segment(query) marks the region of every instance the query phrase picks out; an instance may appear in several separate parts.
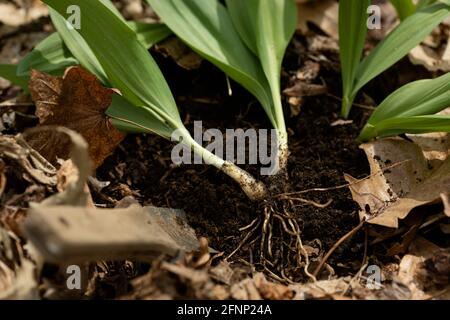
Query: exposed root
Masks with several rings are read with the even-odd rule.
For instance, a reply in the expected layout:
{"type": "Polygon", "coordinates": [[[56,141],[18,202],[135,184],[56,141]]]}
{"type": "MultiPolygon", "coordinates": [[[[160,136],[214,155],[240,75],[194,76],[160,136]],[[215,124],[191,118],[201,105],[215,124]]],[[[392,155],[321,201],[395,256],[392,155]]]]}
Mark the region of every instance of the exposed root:
{"type": "Polygon", "coordinates": [[[319,274],[326,262],[329,258],[341,244],[350,238],[365,225],[365,219],[358,224],[358,225],[336,242],[333,246],[327,253],[316,268],[313,273],[314,278],[315,277],[319,274]]]}
{"type": "Polygon", "coordinates": [[[240,229],[241,232],[246,232],[238,246],[227,258],[228,260],[246,245],[249,249],[251,258],[257,257],[258,261],[254,261],[256,265],[277,281],[288,283],[304,281],[306,276],[314,282],[329,258],[339,246],[363,227],[364,221],[340,239],[327,253],[312,273],[308,270],[310,263],[309,256],[303,245],[301,237],[301,229],[296,218],[292,214],[299,205],[310,205],[322,209],[326,208],[332,203],[333,199],[329,199],[326,203],[321,203],[300,197],[299,195],[311,192],[329,191],[346,188],[366,180],[375,175],[403,164],[410,160],[405,160],[391,165],[371,175],[353,182],[334,187],[324,188],[315,188],[294,192],[286,192],[285,188],[288,180],[287,171],[283,170],[268,180],[269,189],[262,192],[272,193],[274,197],[264,200],[261,209],[261,215],[256,218],[248,225],[240,229]]]}
{"type": "MultiPolygon", "coordinates": [[[[293,201],[297,201],[302,203],[314,206],[318,208],[323,209],[329,206],[333,201],[333,199],[329,199],[327,202],[322,204],[322,203],[315,202],[315,201],[297,197],[291,197],[286,195],[282,195],[278,198],[293,201]]],[[[298,205],[294,206],[295,207],[298,205]]]]}
{"type": "Polygon", "coordinates": [[[246,231],[246,233],[239,245],[227,258],[228,260],[246,244],[257,251],[258,257],[257,265],[271,277],[276,280],[285,283],[294,283],[304,280],[305,275],[315,281],[315,277],[308,271],[309,263],[309,256],[303,245],[301,237],[301,230],[296,219],[290,213],[293,206],[291,201],[286,201],[286,198],[278,201],[265,202],[262,208],[262,214],[246,226],[239,230],[246,231]]]}

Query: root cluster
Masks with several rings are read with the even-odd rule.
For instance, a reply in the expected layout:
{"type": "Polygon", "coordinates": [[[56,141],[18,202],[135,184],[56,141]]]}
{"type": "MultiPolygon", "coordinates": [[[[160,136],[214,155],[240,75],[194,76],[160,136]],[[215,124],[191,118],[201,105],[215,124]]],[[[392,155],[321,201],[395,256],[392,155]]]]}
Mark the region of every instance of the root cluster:
{"type": "Polygon", "coordinates": [[[249,263],[254,265],[258,269],[265,272],[274,279],[284,283],[294,283],[305,279],[305,275],[315,281],[315,277],[308,271],[309,263],[309,259],[308,254],[303,245],[301,237],[301,229],[298,222],[293,215],[293,203],[288,199],[275,199],[277,200],[265,201],[261,206],[261,214],[257,217],[248,225],[239,230],[246,233],[237,248],[228,256],[231,257],[243,247],[248,246],[250,253],[249,263]]]}

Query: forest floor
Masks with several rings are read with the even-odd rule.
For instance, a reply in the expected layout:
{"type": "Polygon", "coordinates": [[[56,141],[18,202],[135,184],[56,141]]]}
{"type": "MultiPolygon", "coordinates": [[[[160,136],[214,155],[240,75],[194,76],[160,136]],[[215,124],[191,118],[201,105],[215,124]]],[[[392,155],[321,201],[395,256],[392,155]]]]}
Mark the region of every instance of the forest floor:
{"type": "MultiPolygon", "coordinates": [[[[200,252],[190,252],[175,258],[162,254],[154,259],[103,260],[83,263],[88,280],[83,285],[83,290],[74,292],[65,288],[64,265],[37,261],[35,249],[29,247],[21,229],[31,202],[38,203],[62,191],[31,178],[15,160],[2,155],[0,162],[1,177],[0,244],[7,243],[12,247],[13,256],[0,248],[0,297],[12,287],[11,297],[36,296],[48,299],[73,298],[154,299],[161,298],[232,299],[342,299],[408,299],[449,298],[450,243],[448,235],[449,218],[444,215],[444,206],[438,203],[415,210],[395,229],[360,223],[361,206],[355,199],[345,174],[359,180],[370,179],[372,173],[367,156],[357,140],[358,135],[376,105],[395,89],[412,80],[424,78],[431,74],[425,67],[413,65],[407,57],[369,84],[357,101],[348,121],[339,118],[341,83],[338,43],[334,36],[318,26],[308,24],[308,31],[299,30],[290,44],[283,64],[282,85],[290,150],[288,169],[280,206],[298,226],[304,252],[301,262],[284,261],[281,251],[291,247],[285,243],[292,240],[282,229],[282,224],[275,225],[271,247],[274,255],[262,258],[258,231],[244,239],[254,222],[263,215],[264,205],[250,202],[235,182],[214,168],[206,165],[174,165],[171,160],[172,142],[147,134],[128,135],[95,172],[89,186],[93,202],[97,208],[124,207],[128,203],[184,210],[188,224],[200,239],[200,252]],[[373,270],[369,266],[380,269],[380,286],[373,291],[369,280],[373,270]],[[17,263],[21,258],[31,262],[39,275],[24,275],[23,264],[17,263]],[[27,276],[34,279],[21,290],[20,278],[27,276]]],[[[194,121],[202,121],[203,128],[231,129],[270,128],[270,124],[255,98],[235,83],[231,81],[231,96],[224,74],[206,61],[193,68],[183,66],[166,52],[166,42],[150,50],[167,79],[187,129],[193,130],[194,121]]],[[[0,12],[0,63],[15,63],[53,30],[48,14],[37,4],[30,12],[36,15],[13,24],[0,12]]],[[[1,132],[3,137],[12,137],[40,124],[31,98],[19,88],[0,79],[1,132]]],[[[142,19],[149,11],[129,0],[116,2],[125,17],[142,19]]],[[[259,167],[250,165],[243,167],[263,182],[269,178],[259,175],[259,167]]],[[[380,35],[373,31],[366,47],[367,52],[379,41],[380,35]]],[[[3,10],[10,4],[0,1],[3,10]]]]}

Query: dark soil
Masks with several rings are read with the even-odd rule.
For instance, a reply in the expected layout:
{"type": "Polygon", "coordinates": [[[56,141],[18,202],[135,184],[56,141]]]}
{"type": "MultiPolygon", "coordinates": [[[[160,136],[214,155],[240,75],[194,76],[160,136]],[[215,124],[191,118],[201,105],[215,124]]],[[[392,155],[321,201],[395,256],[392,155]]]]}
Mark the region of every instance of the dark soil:
{"type": "MultiPolygon", "coordinates": [[[[185,210],[189,222],[199,236],[206,236],[214,249],[228,253],[234,249],[242,239],[240,228],[250,223],[261,212],[258,203],[251,203],[232,180],[214,168],[206,165],[185,165],[175,168],[170,159],[172,143],[152,135],[129,135],[117,150],[97,171],[97,179],[113,182],[104,192],[116,200],[132,194],[144,205],[180,208],[185,210]]],[[[307,97],[298,116],[290,117],[290,110],[285,110],[290,134],[289,141],[291,154],[289,158],[287,190],[298,191],[316,187],[331,187],[345,184],[343,172],[359,178],[369,173],[367,161],[355,140],[367,115],[357,108],[352,115],[353,124],[330,126],[338,117],[340,106],[339,101],[328,96],[307,97]]],[[[203,120],[203,128],[271,128],[264,112],[252,96],[233,83],[233,95],[228,97],[225,75],[205,61],[199,70],[191,71],[183,70],[170,60],[154,55],[168,80],[176,98],[187,128],[192,129],[193,120],[203,120]]],[[[342,236],[358,224],[358,208],[347,189],[340,189],[328,192],[313,192],[301,196],[324,204],[332,198],[332,204],[323,209],[299,203],[294,212],[302,229],[302,239],[307,242],[319,238],[324,250],[328,249],[342,236]]],[[[295,73],[304,63],[293,50],[299,50],[292,47],[285,61],[285,74],[295,73]]],[[[320,76],[338,96],[340,82],[339,75],[325,69],[320,76]]],[[[349,241],[334,255],[334,259],[349,258],[354,255],[349,251],[358,241],[349,241]]],[[[257,177],[260,170],[256,165],[245,168],[257,177]]],[[[249,256],[245,249],[238,254],[243,257],[249,256]]]]}

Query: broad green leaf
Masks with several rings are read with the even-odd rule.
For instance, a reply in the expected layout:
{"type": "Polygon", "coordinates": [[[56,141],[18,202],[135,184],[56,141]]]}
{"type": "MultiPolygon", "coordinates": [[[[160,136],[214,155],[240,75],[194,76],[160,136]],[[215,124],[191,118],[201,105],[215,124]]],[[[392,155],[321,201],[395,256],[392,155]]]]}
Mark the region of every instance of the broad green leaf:
{"type": "MultiPolygon", "coordinates": [[[[53,74],[57,71],[61,75],[67,67],[79,64],[79,63],[73,56],[58,33],[53,33],[38,44],[33,51],[28,54],[25,58],[21,60],[18,66],[18,75],[28,75],[31,69],[36,69],[48,73],[53,74]]],[[[138,33],[138,38],[145,47],[149,48],[160,41],[164,39],[172,33],[164,24],[153,23],[127,22],[133,30],[138,33]]],[[[85,40],[80,39],[80,42],[85,40]]]]}
{"type": "Polygon", "coordinates": [[[111,119],[114,126],[121,131],[132,133],[154,133],[163,137],[168,138],[170,137],[173,130],[170,126],[165,123],[164,119],[151,110],[153,109],[144,106],[140,107],[137,107],[133,105],[121,96],[117,94],[113,96],[112,102],[106,113],[111,119]]]}
{"type": "Polygon", "coordinates": [[[241,39],[233,24],[227,9],[216,0],[205,1],[201,0],[146,0],[170,29],[189,46],[200,55],[211,62],[254,95],[260,101],[273,125],[277,128],[277,124],[273,110],[273,105],[270,87],[258,60],[241,39]]]}
{"type": "Polygon", "coordinates": [[[416,10],[418,10],[424,7],[432,4],[436,2],[436,0],[419,0],[416,5],[416,10]]]}
{"type": "Polygon", "coordinates": [[[169,28],[163,24],[157,23],[128,22],[128,25],[137,33],[138,39],[142,44],[145,48],[149,48],[171,35],[172,33],[169,28]]]}
{"type": "MultiPolygon", "coordinates": [[[[49,8],[50,16],[55,27],[65,44],[73,55],[79,62],[79,63],[89,71],[98,77],[102,83],[107,84],[108,82],[106,74],[97,58],[81,35],[79,34],[77,30],[68,28],[66,19],[62,15],[52,8],[49,8]]],[[[84,18],[82,14],[82,23],[84,23],[84,18]]],[[[81,29],[86,28],[83,24],[81,29]]],[[[65,14],[65,9],[62,14],[65,14]]]]}
{"type": "Polygon", "coordinates": [[[20,86],[25,92],[28,92],[28,85],[29,77],[27,76],[17,76],[17,65],[7,64],[0,64],[0,77],[5,79],[16,85],[20,86]]]}
{"type": "Polygon", "coordinates": [[[450,72],[444,75],[435,79],[418,80],[405,85],[397,90],[386,98],[376,109],[368,121],[370,123],[376,123],[382,120],[394,117],[405,117],[409,116],[428,115],[436,113],[440,111],[447,106],[450,106],[450,72]]]}
{"type": "Polygon", "coordinates": [[[394,6],[401,21],[402,20],[403,20],[416,12],[416,6],[413,2],[413,0],[391,0],[392,5],[394,6]]]}
{"type": "Polygon", "coordinates": [[[73,56],[65,45],[62,39],[57,33],[53,33],[42,41],[26,56],[19,63],[17,70],[17,75],[28,75],[33,68],[47,73],[52,73],[56,71],[61,71],[60,73],[64,72],[65,69],[70,66],[76,65],[78,62],[73,56]]]}
{"type": "MultiPolygon", "coordinates": [[[[151,111],[157,121],[163,121],[166,127],[172,128],[183,127],[175,102],[168,86],[159,68],[145,47],[138,41],[136,33],[119,17],[100,1],[82,0],[45,0],[53,9],[64,15],[68,5],[76,4],[80,7],[82,18],[82,27],[78,31],[94,54],[97,60],[101,65],[107,77],[109,83],[114,87],[119,89],[125,99],[135,106],[144,106],[151,111]]],[[[167,137],[167,130],[158,130],[161,128],[154,128],[157,133],[167,137]]],[[[78,43],[72,43],[73,47],[78,43]]]]}
{"type": "Polygon", "coordinates": [[[354,99],[352,93],[358,66],[361,60],[367,32],[367,21],[368,17],[367,10],[371,0],[341,0],[339,3],[339,32],[340,54],[343,88],[343,96],[342,115],[347,118],[354,99]]]}
{"type": "Polygon", "coordinates": [[[277,124],[277,128],[285,132],[284,118],[281,101],[280,84],[281,65],[285,54],[286,49],[295,31],[297,24],[297,14],[295,1],[291,0],[248,0],[244,1],[240,0],[226,0],[227,7],[235,27],[243,40],[249,48],[259,59],[266,77],[270,84],[274,108],[273,113],[277,124]]]}
{"type": "MultiPolygon", "coordinates": [[[[381,135],[386,135],[385,130],[390,129],[389,125],[398,125],[404,123],[409,123],[405,119],[427,116],[431,116],[436,113],[450,106],[450,72],[444,75],[435,79],[427,80],[419,80],[408,84],[400,88],[386,98],[378,107],[369,119],[359,138],[365,140],[381,135]],[[400,123],[393,119],[403,119],[400,123]]],[[[416,126],[421,125],[416,121],[409,121],[416,126]]],[[[407,133],[412,131],[403,131],[407,133]]]]}
{"type": "Polygon", "coordinates": [[[450,116],[440,115],[423,115],[425,116],[402,117],[388,119],[382,121],[375,126],[366,125],[358,140],[365,141],[372,139],[370,138],[379,137],[384,137],[397,135],[405,133],[418,134],[436,132],[450,132],[450,116]]]}
{"type": "Polygon", "coordinates": [[[361,63],[358,68],[356,79],[353,89],[352,96],[355,96],[360,89],[371,80],[397,62],[416,46],[438,25],[450,14],[450,1],[444,0],[446,3],[441,1],[418,11],[414,14],[407,18],[378,45],[361,63]]]}

